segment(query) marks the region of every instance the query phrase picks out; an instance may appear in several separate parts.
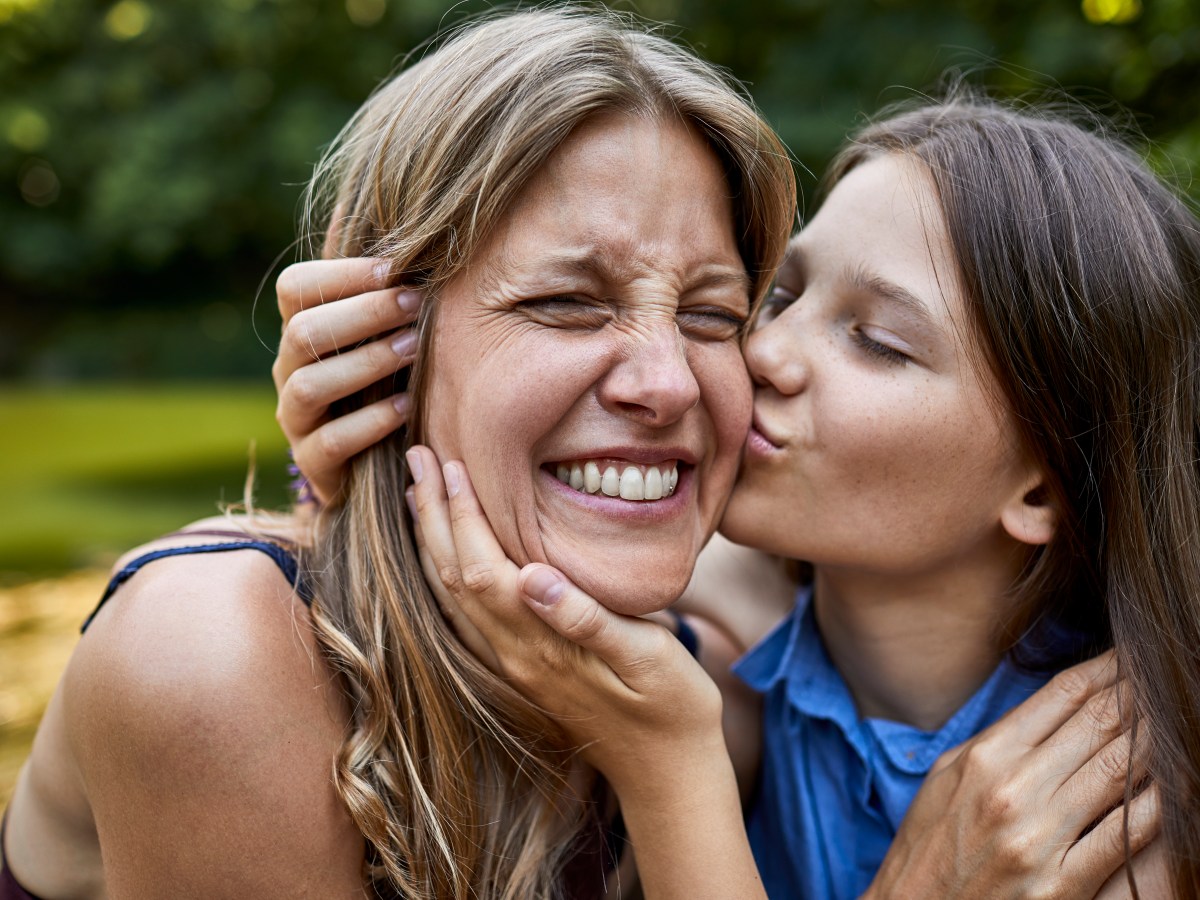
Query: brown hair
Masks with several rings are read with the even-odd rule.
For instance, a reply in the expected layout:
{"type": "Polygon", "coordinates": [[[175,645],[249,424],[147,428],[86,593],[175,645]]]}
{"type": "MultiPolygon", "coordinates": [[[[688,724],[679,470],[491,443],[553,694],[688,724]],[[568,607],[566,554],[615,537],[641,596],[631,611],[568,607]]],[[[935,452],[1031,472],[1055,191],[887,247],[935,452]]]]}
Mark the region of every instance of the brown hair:
{"type": "MultiPolygon", "coordinates": [[[[419,437],[437,291],[466,264],[531,178],[578,125],[603,112],[683,120],[704,137],[724,167],[733,199],[735,234],[758,301],[780,261],[795,212],[795,186],[788,154],[743,94],[711,67],[670,42],[608,14],[556,9],[503,16],[463,29],[435,51],[381,87],[354,116],[318,168],[306,199],[310,235],[336,215],[332,253],[386,257],[430,298],[422,308],[420,353],[410,386],[416,412],[410,431],[371,448],[352,460],[344,504],[324,511],[307,563],[317,588],[313,611],[318,637],[346,689],[352,721],[335,770],[336,786],[369,845],[369,878],[379,890],[416,898],[546,898],[564,895],[563,869],[589,833],[586,799],[568,788],[572,752],[546,717],[480,665],[455,639],[423,577],[404,510],[404,444],[419,437]]],[[[390,382],[352,399],[351,408],[396,391],[390,382]]]]}
{"type": "Polygon", "coordinates": [[[1200,899],[1200,322],[1200,222],[1181,196],[1161,182],[1138,156],[1094,121],[1088,128],[1055,114],[1007,107],[960,91],[948,100],[895,114],[865,128],[841,153],[826,178],[831,185],[868,158],[891,152],[919,161],[928,173],[943,212],[980,361],[999,383],[999,401],[1012,413],[1025,448],[1047,471],[1047,497],[1058,515],[1055,538],[1033,555],[1014,593],[1013,613],[1001,624],[1000,640],[1026,665],[1057,668],[1113,644],[1151,752],[1150,774],[1160,787],[1175,894],[1187,900],[1200,899]]]}

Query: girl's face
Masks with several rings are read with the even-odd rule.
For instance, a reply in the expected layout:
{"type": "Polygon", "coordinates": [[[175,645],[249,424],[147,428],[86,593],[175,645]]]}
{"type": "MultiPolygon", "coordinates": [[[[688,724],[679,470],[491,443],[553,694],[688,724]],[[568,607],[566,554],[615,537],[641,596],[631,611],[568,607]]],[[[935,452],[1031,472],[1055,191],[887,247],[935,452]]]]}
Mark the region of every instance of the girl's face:
{"type": "Polygon", "coordinates": [[[1015,429],[973,364],[964,336],[968,327],[940,209],[924,171],[899,156],[881,156],[859,165],[838,183],[812,222],[795,239],[745,355],[756,386],[754,418],[739,479],[721,531],[735,541],[822,566],[889,575],[923,575],[971,560],[1011,555],[1016,546],[1008,531],[1019,532],[1023,498],[1038,482],[1037,471],[1016,448],[1015,429]]]}

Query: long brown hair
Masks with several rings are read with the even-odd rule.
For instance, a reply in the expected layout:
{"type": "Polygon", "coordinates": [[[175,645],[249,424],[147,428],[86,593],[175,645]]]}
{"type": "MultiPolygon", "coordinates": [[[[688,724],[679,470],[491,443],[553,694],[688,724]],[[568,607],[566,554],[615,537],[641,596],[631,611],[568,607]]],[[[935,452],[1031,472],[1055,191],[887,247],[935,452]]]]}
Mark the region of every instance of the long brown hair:
{"type": "Polygon", "coordinates": [[[1153,174],[1141,158],[1090,116],[1087,126],[1047,112],[1009,108],[960,90],[951,99],[892,115],[866,128],[852,140],[826,176],[830,185],[867,158],[891,152],[918,161],[930,176],[944,216],[980,361],[1000,385],[998,401],[1012,412],[1026,450],[1046,468],[1047,497],[1059,517],[1053,541],[1032,556],[998,639],[1026,665],[1057,668],[1112,644],[1130,689],[1142,739],[1149,740],[1151,776],[1160,787],[1175,894],[1186,900],[1200,900],[1200,222],[1186,201],[1153,174]]]}
{"type": "MultiPolygon", "coordinates": [[[[318,638],[344,685],[352,722],[334,770],[337,788],[369,846],[368,878],[380,893],[416,898],[548,898],[564,895],[563,869],[589,833],[588,802],[567,784],[573,752],[545,716],[480,665],[452,635],[422,575],[403,500],[407,476],[401,451],[422,434],[423,396],[439,288],[464,267],[532,176],[581,123],[602,112],[682,119],[704,137],[724,167],[733,199],[736,238],[758,301],[772,278],[794,218],[795,186],[787,152],[745,97],[716,70],[670,42],[610,14],[554,9],[502,16],[458,31],[445,44],[382,86],[354,116],[316,171],[305,205],[309,234],[322,233],[335,216],[332,253],[384,257],[427,292],[419,324],[421,354],[409,385],[416,413],[408,430],[353,459],[344,502],[323,512],[306,563],[317,589],[313,615],[318,638]]],[[[350,400],[357,407],[398,389],[389,382],[350,400]]]]}

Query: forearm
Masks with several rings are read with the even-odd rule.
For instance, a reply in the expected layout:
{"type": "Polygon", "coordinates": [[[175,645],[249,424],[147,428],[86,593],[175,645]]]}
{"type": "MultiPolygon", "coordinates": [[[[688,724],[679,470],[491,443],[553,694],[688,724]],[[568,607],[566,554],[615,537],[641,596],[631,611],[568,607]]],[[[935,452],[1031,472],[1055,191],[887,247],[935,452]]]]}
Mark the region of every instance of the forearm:
{"type": "Polygon", "coordinates": [[[627,789],[616,786],[646,900],[724,900],[731,897],[753,900],[766,897],[749,845],[743,821],[737,783],[727,753],[714,745],[710,753],[693,752],[687,755],[696,760],[690,763],[672,754],[663,754],[673,765],[669,775],[655,779],[643,777],[627,789]]]}

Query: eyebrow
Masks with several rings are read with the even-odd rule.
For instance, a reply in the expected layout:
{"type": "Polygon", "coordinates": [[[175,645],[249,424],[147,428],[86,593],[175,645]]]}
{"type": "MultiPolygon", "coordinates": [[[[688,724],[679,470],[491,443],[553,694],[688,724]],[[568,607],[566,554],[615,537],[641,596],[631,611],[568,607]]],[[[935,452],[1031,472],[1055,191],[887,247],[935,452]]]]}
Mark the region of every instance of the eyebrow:
{"type": "Polygon", "coordinates": [[[876,274],[871,273],[864,267],[860,265],[847,269],[845,277],[849,283],[859,290],[869,293],[895,304],[907,315],[921,325],[940,331],[941,329],[925,303],[914,294],[905,288],[876,274]]]}

